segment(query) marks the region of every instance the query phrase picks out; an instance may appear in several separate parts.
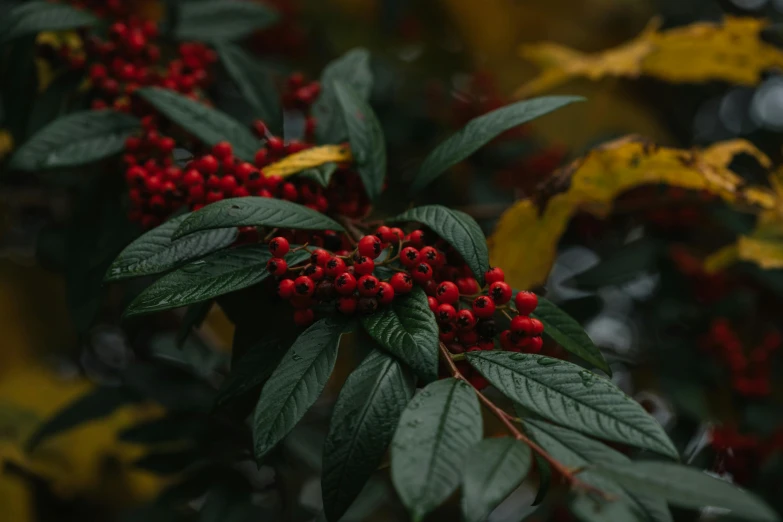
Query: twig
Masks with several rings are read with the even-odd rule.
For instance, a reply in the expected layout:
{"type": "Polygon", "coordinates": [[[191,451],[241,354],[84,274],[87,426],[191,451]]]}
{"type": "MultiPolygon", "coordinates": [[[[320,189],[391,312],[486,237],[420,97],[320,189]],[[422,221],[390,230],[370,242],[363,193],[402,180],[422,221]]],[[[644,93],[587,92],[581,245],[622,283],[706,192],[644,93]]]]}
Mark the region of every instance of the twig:
{"type": "MultiPolygon", "coordinates": [[[[607,500],[613,500],[612,496],[597,488],[579,479],[574,472],[553,458],[550,454],[520,431],[513,423],[517,418],[509,414],[495,404],[477,389],[473,388],[479,399],[489,411],[499,419],[513,436],[518,440],[529,446],[535,453],[548,462],[550,466],[567,480],[572,487],[596,494],[607,500]]],[[[446,362],[453,377],[466,382],[470,384],[469,380],[462,375],[444,344],[439,342],[440,352],[446,362]]]]}
{"type": "Polygon", "coordinates": [[[345,228],[348,233],[347,236],[352,245],[356,246],[358,240],[365,235],[354,225],[354,224],[350,219],[345,216],[337,215],[337,220],[345,228]]]}

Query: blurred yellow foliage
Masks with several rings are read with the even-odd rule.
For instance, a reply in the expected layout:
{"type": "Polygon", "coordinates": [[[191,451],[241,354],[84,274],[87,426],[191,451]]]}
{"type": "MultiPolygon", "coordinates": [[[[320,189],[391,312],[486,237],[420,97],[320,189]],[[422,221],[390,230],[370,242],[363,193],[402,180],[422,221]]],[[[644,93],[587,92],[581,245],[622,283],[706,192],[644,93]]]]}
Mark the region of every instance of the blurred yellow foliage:
{"type": "Polygon", "coordinates": [[[0,128],[0,160],[7,156],[13,149],[13,138],[9,132],[0,128]]]}
{"type": "Polygon", "coordinates": [[[326,145],[308,149],[288,156],[282,160],[271,164],[262,169],[265,176],[277,176],[286,177],[297,173],[307,169],[317,167],[326,163],[332,162],[343,163],[352,161],[352,156],[350,148],[346,145],[326,145]]]}
{"type": "Polygon", "coordinates": [[[603,145],[555,173],[544,188],[543,194],[549,199],[542,205],[528,198],[517,202],[502,215],[494,233],[489,239],[491,261],[493,265],[506,267],[506,280],[516,288],[530,288],[545,281],[555,257],[558,243],[571,218],[580,210],[602,218],[611,213],[614,199],[623,192],[640,185],[665,184],[693,190],[705,190],[716,194],[730,202],[768,209],[775,205],[775,195],[764,189],[745,187],[743,180],[728,168],[733,157],[740,153],[752,154],[764,167],[770,168],[770,159],[746,140],[735,140],[719,143],[702,150],[684,150],[656,146],[635,136],[629,136],[603,145]]]}
{"type": "Polygon", "coordinates": [[[651,76],[671,83],[697,83],[717,80],[742,85],[754,85],[760,82],[763,72],[775,67],[783,67],[783,51],[761,39],[761,33],[770,23],[766,21],[753,18],[727,17],[720,23],[702,22],[660,32],[658,20],[653,20],[638,37],[616,48],[593,54],[588,54],[551,42],[523,45],[520,50],[522,56],[538,65],[543,70],[538,76],[518,89],[514,95],[524,98],[546,92],[574,78],[586,78],[594,81],[606,77],[636,78],[643,75],[651,76]]]}

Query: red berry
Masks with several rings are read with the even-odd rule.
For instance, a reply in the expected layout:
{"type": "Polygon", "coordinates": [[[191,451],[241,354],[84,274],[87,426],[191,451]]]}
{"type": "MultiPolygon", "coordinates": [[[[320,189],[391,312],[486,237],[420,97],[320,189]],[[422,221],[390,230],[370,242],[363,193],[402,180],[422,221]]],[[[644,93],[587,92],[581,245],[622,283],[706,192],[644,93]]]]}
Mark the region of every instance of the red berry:
{"type": "Polygon", "coordinates": [[[479,318],[485,319],[493,316],[496,308],[495,304],[491,298],[487,296],[478,296],[474,301],[472,307],[474,314],[479,318]]]}
{"type": "Polygon", "coordinates": [[[327,276],[332,277],[336,277],[346,271],[346,264],[341,258],[337,257],[332,257],[325,263],[324,270],[327,276]]]}
{"type": "Polygon", "coordinates": [[[439,305],[438,301],[433,297],[429,296],[427,298],[429,307],[434,314],[436,312],[439,305]]]}
{"type": "Polygon", "coordinates": [[[531,335],[540,335],[544,333],[544,324],[539,320],[535,318],[531,318],[531,329],[529,333],[531,335]]]}
{"type": "Polygon", "coordinates": [[[157,193],[162,191],[162,181],[160,177],[156,176],[150,176],[145,179],[144,183],[146,190],[152,193],[157,193]]]}
{"type": "Polygon", "coordinates": [[[261,168],[267,165],[269,161],[268,156],[268,151],[265,149],[259,149],[255,155],[254,162],[257,167],[261,168]]]}
{"type": "Polygon", "coordinates": [[[470,330],[459,332],[459,341],[466,345],[473,345],[477,343],[479,338],[478,333],[474,330],[470,330]]]}
{"type": "Polygon", "coordinates": [[[402,232],[400,229],[392,229],[388,227],[384,226],[380,226],[376,231],[376,235],[380,238],[383,243],[391,243],[399,241],[401,238],[401,234],[399,237],[395,231],[396,230],[402,232]]]}
{"type": "Polygon", "coordinates": [[[451,324],[441,324],[439,334],[439,340],[444,343],[450,343],[455,339],[456,335],[454,328],[451,324]]]}
{"type": "Polygon", "coordinates": [[[278,284],[278,294],[281,298],[286,299],[291,298],[294,294],[294,290],[295,284],[293,280],[289,279],[282,279],[278,284]]]}
{"type": "Polygon", "coordinates": [[[527,291],[520,291],[515,298],[515,304],[519,314],[526,316],[533,312],[536,308],[538,303],[538,297],[534,293],[527,291]]]}
{"type": "Polygon", "coordinates": [[[443,303],[438,306],[436,312],[435,312],[437,320],[442,323],[449,323],[453,322],[456,318],[457,313],[455,309],[451,304],[447,304],[443,303]]]}
{"type": "Polygon", "coordinates": [[[223,193],[227,195],[231,195],[236,188],[238,187],[238,183],[236,178],[232,175],[223,176],[220,180],[220,188],[223,192],[223,193]]]}
{"type": "Polygon", "coordinates": [[[536,353],[540,352],[543,347],[543,339],[539,336],[525,338],[522,342],[522,348],[527,352],[532,353],[536,353]]]}
{"type": "Polygon", "coordinates": [[[379,282],[377,278],[371,275],[364,275],[359,278],[357,285],[358,291],[361,296],[368,297],[372,297],[376,295],[379,287],[379,282]]]}
{"type": "Polygon", "coordinates": [[[289,182],[290,183],[284,183],[281,188],[281,198],[286,200],[294,202],[298,199],[298,190],[294,184],[289,182]]]}
{"type": "Polygon", "coordinates": [[[314,281],[319,281],[324,278],[325,275],[324,270],[321,266],[310,264],[305,267],[305,268],[301,274],[310,277],[314,281]]]}
{"type": "Polygon", "coordinates": [[[390,283],[396,294],[407,294],[412,290],[413,286],[413,280],[409,274],[402,272],[397,272],[390,278],[390,283]]]}
{"type": "Polygon", "coordinates": [[[513,293],[512,288],[506,283],[502,281],[496,281],[492,283],[491,282],[488,293],[489,295],[496,305],[501,305],[510,301],[513,293]]]}
{"type": "Polygon", "coordinates": [[[335,287],[338,293],[345,295],[349,295],[353,293],[357,286],[357,282],[355,278],[351,273],[344,272],[335,278],[335,287]]]}
{"type": "Polygon", "coordinates": [[[535,328],[532,322],[532,319],[526,316],[522,315],[518,315],[511,320],[510,325],[512,331],[523,333],[531,336],[535,328]]]}
{"type": "Polygon", "coordinates": [[[287,262],[283,258],[272,257],[267,263],[267,269],[269,273],[275,276],[281,276],[285,274],[288,268],[287,262]]]}
{"type": "Polygon", "coordinates": [[[379,288],[377,293],[378,303],[384,305],[389,304],[393,301],[395,294],[394,288],[390,284],[386,282],[379,282],[379,288]]]}
{"type": "Polygon", "coordinates": [[[444,257],[438,250],[431,246],[427,246],[421,249],[421,260],[429,264],[434,267],[438,268],[445,261],[444,257]]]}
{"type": "Polygon", "coordinates": [[[214,156],[221,160],[223,160],[233,155],[233,149],[230,143],[223,141],[214,145],[212,149],[214,156]]]}
{"type": "Polygon", "coordinates": [[[282,138],[275,136],[270,136],[267,141],[267,146],[270,151],[274,154],[279,154],[283,152],[285,148],[285,144],[282,138]]]}
{"type": "Polygon", "coordinates": [[[343,296],[338,299],[337,304],[337,310],[342,313],[347,315],[351,315],[355,313],[357,306],[357,298],[353,296],[343,296]]]}
{"type": "Polygon", "coordinates": [[[365,256],[361,256],[355,260],[353,265],[355,273],[358,275],[368,275],[372,273],[375,269],[375,265],[374,261],[370,258],[365,256]]]}
{"type": "Polygon", "coordinates": [[[194,169],[190,169],[185,172],[183,178],[183,182],[189,186],[193,186],[200,185],[204,183],[204,178],[198,170],[194,169]]]}
{"type": "Polygon", "coordinates": [[[140,166],[135,165],[128,168],[125,175],[127,183],[132,186],[136,185],[140,185],[144,180],[146,176],[146,171],[140,166]]]}
{"type": "Polygon", "coordinates": [[[477,373],[471,375],[468,379],[469,383],[477,390],[482,390],[488,386],[489,384],[485,377],[477,373]]]}
{"type": "Polygon", "coordinates": [[[414,268],[413,268],[411,273],[412,277],[416,283],[423,284],[432,279],[433,275],[432,269],[429,264],[425,263],[420,263],[414,268]]]}
{"type": "Polygon", "coordinates": [[[498,267],[493,267],[488,270],[485,274],[485,280],[487,284],[491,285],[492,283],[505,281],[505,277],[504,273],[502,269],[498,267]]]}
{"type": "Polygon", "coordinates": [[[442,303],[455,304],[459,299],[459,290],[456,284],[449,281],[444,281],[438,285],[435,291],[436,298],[442,303]]]}
{"type": "Polygon", "coordinates": [[[408,235],[407,240],[410,244],[412,246],[416,248],[421,248],[425,246],[424,239],[424,232],[421,230],[414,230],[408,235]]]}
{"type": "Polygon", "coordinates": [[[250,196],[250,191],[245,187],[241,186],[234,189],[234,190],[231,195],[231,196],[235,198],[246,197],[250,196]]]}
{"type": "Polygon", "coordinates": [[[315,264],[322,267],[325,266],[326,262],[332,257],[328,251],[321,249],[316,249],[311,256],[311,263],[315,264]]]}
{"type": "Polygon", "coordinates": [[[477,345],[481,351],[487,351],[494,350],[495,345],[493,340],[489,339],[480,339],[477,345]]]}
{"type": "Polygon", "coordinates": [[[506,330],[502,331],[499,337],[502,348],[506,350],[511,350],[515,348],[515,343],[511,337],[511,330],[506,330]]]}
{"type": "Polygon", "coordinates": [[[201,202],[205,200],[206,195],[206,191],[203,185],[193,185],[188,190],[188,196],[190,202],[201,202]]]}
{"type": "Polygon", "coordinates": [[[467,277],[459,278],[456,281],[460,294],[467,295],[474,295],[478,293],[480,289],[477,281],[473,278],[467,277]]]}
{"type": "Polygon", "coordinates": [[[415,248],[410,246],[402,249],[400,256],[400,261],[402,265],[408,267],[412,267],[416,265],[420,262],[421,256],[419,251],[415,248]]]}
{"type": "Polygon", "coordinates": [[[360,255],[368,258],[372,260],[376,258],[380,255],[382,248],[381,240],[376,235],[366,235],[359,240],[357,249],[360,255]]]}
{"type": "Polygon", "coordinates": [[[309,308],[304,309],[300,309],[295,311],[293,317],[296,325],[302,327],[309,326],[313,322],[314,318],[314,311],[309,308]]]}
{"type": "Polygon", "coordinates": [[[206,197],[206,201],[209,205],[209,203],[214,203],[223,199],[224,199],[224,196],[222,192],[214,190],[212,190],[207,193],[206,197]]]}
{"type": "Polygon", "coordinates": [[[470,330],[474,328],[476,323],[476,319],[472,311],[467,309],[463,309],[458,312],[455,322],[458,330],[462,331],[466,331],[470,330]]]}
{"type": "Polygon", "coordinates": [[[376,311],[379,305],[377,297],[361,297],[358,301],[358,309],[361,314],[366,315],[370,315],[376,311]]]}
{"type": "Polygon", "coordinates": [[[311,296],[314,291],[314,284],[313,280],[309,277],[305,276],[299,276],[294,280],[295,286],[295,291],[297,295],[304,296],[311,296]]]}
{"type": "Polygon", "coordinates": [[[290,248],[289,242],[285,237],[278,236],[271,239],[268,244],[269,249],[273,256],[278,257],[283,257],[289,252],[290,248]]]}
{"type": "Polygon", "coordinates": [[[206,175],[212,175],[217,173],[219,168],[219,163],[215,156],[211,155],[206,155],[199,159],[197,163],[199,171],[206,175]]]}

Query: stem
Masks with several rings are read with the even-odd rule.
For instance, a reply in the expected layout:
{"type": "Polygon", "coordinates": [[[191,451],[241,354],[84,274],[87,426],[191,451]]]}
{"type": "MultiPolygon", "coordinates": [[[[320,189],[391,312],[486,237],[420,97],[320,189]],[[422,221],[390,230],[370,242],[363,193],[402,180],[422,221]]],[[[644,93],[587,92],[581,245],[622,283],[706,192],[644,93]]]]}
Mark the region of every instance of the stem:
{"type": "Polygon", "coordinates": [[[348,233],[347,236],[352,244],[352,245],[356,246],[358,240],[364,235],[355,225],[350,219],[345,216],[339,215],[336,218],[339,223],[342,224],[348,233]]]}
{"type": "MultiPolygon", "coordinates": [[[[563,476],[572,487],[596,494],[607,500],[612,500],[611,496],[599,489],[579,479],[574,472],[557,461],[541,447],[520,431],[513,423],[517,418],[507,413],[474,387],[476,393],[479,399],[490,412],[498,418],[515,438],[530,447],[532,451],[545,460],[553,469],[563,476]]],[[[453,377],[466,382],[470,384],[469,380],[462,375],[444,344],[439,342],[440,352],[446,362],[453,377]]]]}

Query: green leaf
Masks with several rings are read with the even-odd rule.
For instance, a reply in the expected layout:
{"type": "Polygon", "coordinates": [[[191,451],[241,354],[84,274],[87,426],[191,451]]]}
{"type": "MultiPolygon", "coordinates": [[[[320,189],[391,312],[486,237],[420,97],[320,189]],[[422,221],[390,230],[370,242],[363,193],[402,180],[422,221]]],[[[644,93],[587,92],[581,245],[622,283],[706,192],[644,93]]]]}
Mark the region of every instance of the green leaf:
{"type": "Polygon", "coordinates": [[[247,488],[247,482],[243,480],[232,480],[227,483],[222,481],[209,492],[199,513],[198,522],[247,522],[265,520],[258,507],[254,506],[251,493],[247,488]]]}
{"type": "Polygon", "coordinates": [[[181,350],[194,329],[199,328],[214,305],[214,301],[208,300],[190,305],[187,309],[181,323],[176,336],[176,346],[181,350]]]}
{"type": "Polygon", "coordinates": [[[386,147],[382,129],[378,120],[368,103],[353,89],[345,83],[336,80],[332,86],[342,110],[349,137],[352,153],[364,186],[370,200],[374,201],[381,194],[386,174],[386,147]]]}
{"type": "Polygon", "coordinates": [[[413,395],[414,386],[412,377],[397,360],[381,351],[372,351],[350,375],[344,384],[334,408],[328,434],[324,443],[322,484],[324,511],[328,520],[336,522],[343,516],[380,464],[390,442],[401,414],[413,395]]]}
{"type": "Polygon", "coordinates": [[[124,442],[147,445],[188,441],[195,441],[204,434],[206,426],[205,418],[186,413],[170,413],[168,415],[139,423],[124,429],[118,434],[118,439],[124,442]]]}
{"type": "Polygon", "coordinates": [[[26,127],[27,135],[31,136],[66,112],[70,102],[77,94],[80,86],[84,80],[84,72],[77,70],[71,70],[56,76],[43,93],[35,98],[26,127]]]}
{"type": "Polygon", "coordinates": [[[309,179],[317,183],[321,186],[325,188],[328,186],[334,173],[336,172],[338,168],[337,164],[333,162],[329,162],[317,167],[311,168],[298,173],[298,176],[309,179]]]}
{"type": "Polygon", "coordinates": [[[480,148],[502,133],[516,126],[523,124],[571,103],[584,100],[584,98],[572,96],[547,96],[519,102],[497,109],[472,120],[462,129],[437,146],[426,158],[411,186],[410,191],[413,194],[419,191],[438,177],[452,166],[464,160],[480,148]]]}
{"type": "Polygon", "coordinates": [[[270,72],[239,46],[226,42],[218,42],[215,47],[220,57],[221,62],[245,99],[252,109],[251,119],[261,119],[274,134],[282,134],[283,128],[283,112],[278,92],[270,72]]]}
{"type": "Polygon", "coordinates": [[[313,114],[317,119],[316,135],[319,143],[343,143],[348,136],[342,112],[339,105],[334,88],[334,82],[338,81],[346,84],[354,90],[361,99],[365,100],[369,98],[373,82],[373,77],[370,67],[370,54],[366,49],[358,48],[350,51],[326,66],[320,78],[322,89],[320,94],[313,106],[313,114]]]}
{"type": "Polygon", "coordinates": [[[403,503],[411,513],[413,520],[417,522],[448,498],[459,485],[460,479],[459,471],[463,466],[465,455],[471,447],[480,441],[483,433],[483,425],[479,403],[473,388],[462,380],[447,378],[431,383],[415,396],[403,412],[392,442],[391,459],[391,472],[392,480],[403,503]]]}
{"type": "Polygon", "coordinates": [[[80,10],[65,4],[58,4],[45,1],[35,1],[21,4],[3,15],[3,19],[0,25],[0,44],[4,44],[13,39],[27,35],[31,35],[45,31],[61,31],[94,25],[99,21],[94,15],[85,10],[80,10]]]}
{"type": "Polygon", "coordinates": [[[754,521],[767,521],[772,522],[780,520],[779,516],[762,500],[751,493],[737,487],[730,483],[713,477],[698,469],[668,462],[648,461],[638,461],[622,463],[606,463],[596,466],[596,471],[604,476],[617,481],[630,490],[649,495],[654,495],[666,499],[669,503],[680,507],[697,509],[707,506],[717,507],[731,510],[732,516],[754,521]]]}
{"type": "Polygon", "coordinates": [[[126,114],[106,110],[102,111],[86,111],[73,113],[60,118],[45,126],[20,147],[11,160],[10,167],[14,169],[32,171],[53,168],[79,166],[106,158],[123,151],[126,138],[142,128],[139,120],[126,114]]]}
{"type": "Polygon", "coordinates": [[[514,438],[493,438],[483,440],[470,449],[465,458],[465,464],[462,470],[462,513],[466,522],[484,522],[492,511],[521,484],[530,469],[531,461],[531,452],[529,447],[514,438]]]}
{"type": "Polygon", "coordinates": [[[178,238],[201,231],[231,227],[254,226],[260,226],[310,230],[327,230],[344,231],[343,227],[337,222],[325,215],[305,206],[279,199],[259,197],[244,197],[223,200],[209,205],[191,214],[180,226],[175,232],[173,237],[178,238]]]}
{"type": "Polygon", "coordinates": [[[551,338],[567,351],[579,357],[612,376],[611,369],[600,351],[595,345],[579,323],[551,301],[539,296],[538,305],[532,316],[541,320],[545,327],[544,334],[551,338]]]}
{"type": "Polygon", "coordinates": [[[300,335],[288,351],[263,388],[252,421],[255,457],[259,461],[279,442],[284,438],[317,399],[329,379],[336,360],[340,338],[345,328],[344,322],[331,318],[325,318],[315,323],[300,335]]]}
{"type": "Polygon", "coordinates": [[[613,250],[596,265],[568,279],[565,283],[585,290],[596,290],[606,286],[614,286],[621,285],[630,281],[642,274],[655,270],[664,251],[664,244],[656,239],[648,238],[643,238],[613,250]]]}
{"type": "Polygon", "coordinates": [[[237,237],[236,227],[205,231],[172,241],[172,234],[190,214],[186,214],[170,220],[142,235],[125,248],[111,265],[104,280],[107,282],[161,273],[174,268],[184,262],[198,258],[231,245],[237,237]]]}
{"type": "MultiPolygon", "coordinates": [[[[206,300],[254,285],[267,278],[266,262],[272,257],[266,245],[251,245],[216,252],[199,260],[189,263],[166,275],[141,292],[131,303],[125,311],[127,317],[176,308],[206,300]]],[[[310,256],[303,250],[289,254],[286,258],[290,265],[300,263],[310,256]]]]}
{"type": "Polygon", "coordinates": [[[182,2],[179,6],[179,19],[174,31],[175,37],[180,40],[192,40],[210,42],[239,40],[254,32],[271,26],[278,21],[279,15],[274,9],[262,3],[237,0],[223,0],[216,2],[209,0],[182,2]]]}
{"type": "Polygon", "coordinates": [[[231,372],[222,384],[217,394],[215,402],[216,407],[221,407],[267,381],[292,345],[285,342],[277,336],[275,332],[271,332],[268,336],[249,348],[246,353],[239,358],[236,365],[232,365],[231,372]]]}
{"type": "MultiPolygon", "coordinates": [[[[524,418],[524,431],[558,461],[570,468],[583,468],[591,463],[610,462],[631,462],[628,457],[598,441],[574,431],[539,420],[524,418]]],[[[593,470],[580,473],[579,478],[617,497],[616,504],[622,504],[608,509],[617,514],[617,520],[638,520],[644,522],[672,522],[672,517],[663,499],[643,494],[634,494],[626,490],[619,484],[597,475],[593,470]]],[[[590,506],[589,501],[580,498],[573,501],[572,509],[579,513],[593,511],[594,506],[590,506]]],[[[583,514],[581,518],[590,518],[583,514]]]]}
{"type": "Polygon", "coordinates": [[[389,220],[390,223],[399,222],[416,222],[426,225],[448,243],[459,253],[470,268],[481,285],[483,285],[485,273],[489,268],[489,257],[486,239],[480,227],[473,218],[462,212],[453,210],[440,205],[429,205],[414,208],[389,220]]]}
{"type": "Polygon", "coordinates": [[[654,451],[678,459],[677,451],[661,426],[636,402],[609,381],[571,363],[539,355],[499,352],[473,352],[467,354],[467,361],[506,396],[532,411],[548,419],[576,430],[609,440],[654,451]]]}
{"type": "Polygon", "coordinates": [[[246,161],[254,161],[255,154],[260,147],[260,141],[242,124],[224,113],[170,90],[157,87],[145,87],[135,91],[143,98],[151,104],[164,115],[209,146],[214,146],[217,142],[226,141],[232,144],[236,156],[246,161]]]}
{"type": "Polygon", "coordinates": [[[73,428],[87,422],[106,417],[123,406],[140,402],[140,396],[123,387],[97,387],[79,397],[56,413],[39,427],[35,433],[26,441],[26,451],[32,451],[45,439],[73,428]]]}
{"type": "Polygon", "coordinates": [[[433,313],[429,308],[426,295],[423,290],[417,287],[408,295],[395,298],[393,302],[371,315],[362,317],[362,326],[378,344],[410,366],[417,374],[427,381],[431,381],[437,379],[438,351],[438,326],[433,313]]]}
{"type": "Polygon", "coordinates": [[[538,506],[545,498],[550,488],[552,475],[551,467],[548,462],[537,454],[534,454],[534,459],[536,463],[536,469],[539,477],[538,490],[534,499],[531,505],[534,506],[538,506]]]}

